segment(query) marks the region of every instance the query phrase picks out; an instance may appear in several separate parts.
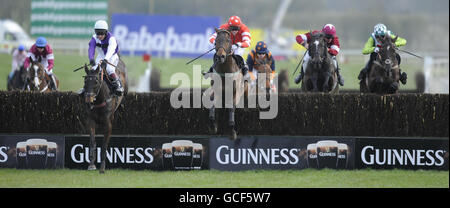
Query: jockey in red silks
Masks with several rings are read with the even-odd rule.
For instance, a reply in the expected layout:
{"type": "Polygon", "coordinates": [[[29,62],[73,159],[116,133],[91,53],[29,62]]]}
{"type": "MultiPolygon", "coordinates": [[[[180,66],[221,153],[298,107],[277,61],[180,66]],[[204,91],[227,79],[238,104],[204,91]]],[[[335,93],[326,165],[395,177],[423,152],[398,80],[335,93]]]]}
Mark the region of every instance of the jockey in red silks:
{"type": "MultiPolygon", "coordinates": [[[[338,36],[336,34],[336,30],[334,25],[330,24],[326,24],[321,31],[313,31],[312,34],[318,33],[319,32],[323,32],[325,35],[325,39],[328,49],[328,53],[332,56],[333,62],[335,66],[338,77],[338,82],[342,87],[344,84],[344,80],[339,73],[339,69],[338,64],[336,58],[340,50],[340,45],[338,36]]],[[[311,32],[307,32],[309,33],[297,35],[296,38],[297,43],[304,46],[306,48],[308,48],[308,44],[310,44],[311,36],[311,32]]],[[[307,69],[308,64],[310,57],[308,53],[306,53],[303,59],[303,63],[300,74],[294,80],[297,85],[303,78],[304,73],[307,69]]]]}
{"type": "MultiPolygon", "coordinates": [[[[251,40],[251,36],[250,31],[246,25],[242,23],[240,17],[236,16],[231,16],[226,24],[221,25],[219,29],[226,29],[231,31],[232,48],[233,54],[236,59],[238,65],[241,70],[243,75],[247,75],[248,69],[244,61],[243,56],[245,49],[246,48],[250,47],[251,40]]],[[[217,33],[212,34],[209,39],[211,44],[215,44],[215,40],[217,36],[217,33]]],[[[216,63],[214,62],[213,66],[209,69],[208,73],[212,73],[216,63]]]]}
{"type": "Polygon", "coordinates": [[[52,90],[57,90],[55,77],[53,75],[54,60],[54,56],[52,48],[47,44],[47,40],[43,37],[38,37],[35,44],[33,44],[28,53],[24,63],[24,68],[28,68],[30,65],[30,58],[34,61],[40,61],[40,62],[43,66],[45,70],[45,71],[50,78],[50,86],[52,90]]]}

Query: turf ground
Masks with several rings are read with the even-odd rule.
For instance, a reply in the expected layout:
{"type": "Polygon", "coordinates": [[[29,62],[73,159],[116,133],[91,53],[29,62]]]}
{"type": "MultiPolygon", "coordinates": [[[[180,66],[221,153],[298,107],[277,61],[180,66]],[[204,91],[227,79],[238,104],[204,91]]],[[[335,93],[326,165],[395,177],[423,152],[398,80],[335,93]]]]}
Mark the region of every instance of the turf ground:
{"type": "Polygon", "coordinates": [[[105,188],[220,188],[449,188],[449,171],[413,170],[333,170],[329,169],[319,170],[308,169],[283,171],[267,170],[233,172],[210,170],[164,172],[150,171],[141,171],[118,169],[106,170],[105,174],[101,175],[96,171],[63,169],[57,170],[30,170],[0,169],[0,188],[84,188],[88,187],[105,188]]]}
{"type": "MultiPolygon", "coordinates": [[[[60,80],[60,91],[76,91],[82,87],[84,71],[80,70],[76,72],[71,72],[75,69],[88,62],[87,57],[76,54],[59,53],[55,50],[55,68],[54,72],[60,80]]],[[[159,58],[152,58],[152,66],[161,71],[161,87],[165,88],[174,86],[170,86],[170,79],[173,74],[180,72],[186,73],[192,81],[193,71],[193,64],[200,65],[203,71],[208,70],[213,61],[209,59],[200,59],[188,65],[184,64],[190,60],[186,58],[163,59],[159,58]]],[[[365,60],[363,55],[358,56],[348,56],[346,60],[340,63],[341,73],[345,80],[345,86],[340,89],[346,89],[359,90],[359,81],[357,77],[361,68],[365,65],[365,60]]],[[[147,65],[140,56],[133,57],[122,56],[127,67],[129,75],[129,82],[130,86],[137,86],[139,79],[145,72],[147,65]]],[[[414,77],[416,72],[422,70],[423,64],[418,58],[403,58],[401,66],[402,70],[408,73],[408,82],[405,86],[401,85],[400,89],[416,89],[416,85],[414,77]]],[[[6,79],[11,69],[11,54],[0,54],[0,90],[6,90],[6,79]]],[[[292,80],[295,77],[291,74],[294,72],[299,60],[293,59],[292,60],[280,61],[276,62],[277,73],[284,69],[289,71],[290,88],[298,88],[300,85],[295,85],[292,80]]],[[[208,81],[203,79],[204,87],[208,87],[208,81]]],[[[195,82],[194,86],[200,85],[195,82]]]]}

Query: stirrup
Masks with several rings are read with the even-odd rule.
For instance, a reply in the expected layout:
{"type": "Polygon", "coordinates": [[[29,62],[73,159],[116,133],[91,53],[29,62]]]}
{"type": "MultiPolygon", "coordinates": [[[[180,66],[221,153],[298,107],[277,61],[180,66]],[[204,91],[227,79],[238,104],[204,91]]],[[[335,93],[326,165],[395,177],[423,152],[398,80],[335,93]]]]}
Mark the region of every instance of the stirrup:
{"type": "Polygon", "coordinates": [[[340,74],[338,76],[338,81],[339,85],[344,86],[344,80],[340,74]]]}
{"type": "Polygon", "coordinates": [[[294,82],[297,84],[299,84],[303,78],[304,75],[301,73],[294,79],[294,82]]]}

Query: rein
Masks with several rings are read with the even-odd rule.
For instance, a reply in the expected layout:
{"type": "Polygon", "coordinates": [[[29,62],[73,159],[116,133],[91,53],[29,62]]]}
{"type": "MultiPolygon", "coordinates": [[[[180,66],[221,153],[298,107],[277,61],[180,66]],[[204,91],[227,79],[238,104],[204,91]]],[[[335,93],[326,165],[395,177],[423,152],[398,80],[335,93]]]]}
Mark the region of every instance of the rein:
{"type": "MultiPolygon", "coordinates": [[[[104,83],[103,74],[104,76],[104,70],[106,69],[102,69],[100,74],[100,78],[101,82],[99,87],[94,97],[97,97],[100,92],[101,89],[104,83]]],[[[111,101],[111,98],[110,98],[105,101],[99,104],[96,105],[92,105],[91,103],[91,109],[96,108],[101,108],[107,106],[105,105],[111,101]]],[[[92,76],[97,77],[96,75],[86,75],[88,76],[92,76]]],[[[109,81],[109,78],[108,79],[109,81]]]]}

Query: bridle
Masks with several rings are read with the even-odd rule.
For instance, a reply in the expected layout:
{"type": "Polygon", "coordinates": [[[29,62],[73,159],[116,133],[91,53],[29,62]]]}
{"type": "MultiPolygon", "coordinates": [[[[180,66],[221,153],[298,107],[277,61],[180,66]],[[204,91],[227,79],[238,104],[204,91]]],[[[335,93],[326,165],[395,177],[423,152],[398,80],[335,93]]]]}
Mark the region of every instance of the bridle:
{"type": "MultiPolygon", "coordinates": [[[[103,84],[104,84],[103,73],[104,75],[104,69],[101,69],[101,73],[100,73],[97,75],[89,75],[83,76],[86,78],[84,79],[91,77],[95,78],[97,84],[97,80],[99,80],[100,79],[101,81],[98,87],[97,91],[94,95],[93,97],[95,102],[96,98],[99,94],[103,84]],[[99,77],[100,75],[100,78],[99,77]]],[[[107,102],[108,102],[112,99],[108,99],[100,104],[94,105],[91,104],[93,103],[88,103],[90,104],[90,108],[93,109],[95,107],[97,108],[106,106],[107,102]]],[[[94,94],[92,93],[86,93],[87,96],[94,94]]],[[[97,66],[100,67],[100,65],[97,66]]]]}
{"type": "Polygon", "coordinates": [[[217,35],[222,32],[224,32],[228,34],[229,38],[227,38],[227,41],[230,42],[230,48],[229,46],[228,51],[225,47],[221,46],[217,46],[217,40],[215,43],[216,54],[214,55],[217,55],[217,51],[221,48],[226,52],[226,56],[225,58],[233,53],[231,50],[231,33],[227,30],[219,30],[217,33],[217,35]]]}
{"type": "MultiPolygon", "coordinates": [[[[45,91],[49,88],[49,83],[46,82],[46,84],[44,88],[40,90],[40,86],[42,85],[45,80],[45,77],[43,69],[37,63],[33,62],[28,70],[29,73],[30,68],[33,67],[34,73],[34,75],[31,75],[27,82],[29,83],[32,78],[34,83],[33,88],[39,90],[41,93],[45,91]],[[42,75],[38,75],[38,71],[41,70],[42,70],[42,75]]],[[[29,91],[31,91],[30,86],[30,84],[27,84],[27,87],[29,91]]]]}
{"type": "MultiPolygon", "coordinates": [[[[391,43],[387,43],[390,44],[387,46],[387,51],[384,51],[384,47],[381,47],[381,49],[377,54],[377,58],[378,59],[374,60],[374,64],[378,65],[379,67],[384,69],[384,72],[387,77],[391,77],[392,75],[392,69],[396,69],[399,68],[398,64],[394,66],[394,63],[389,56],[387,58],[383,60],[381,53],[382,51],[388,54],[390,47],[393,47],[395,49],[396,49],[394,44],[393,46],[391,43]]],[[[382,43],[385,44],[387,44],[386,43],[382,43]]]]}

